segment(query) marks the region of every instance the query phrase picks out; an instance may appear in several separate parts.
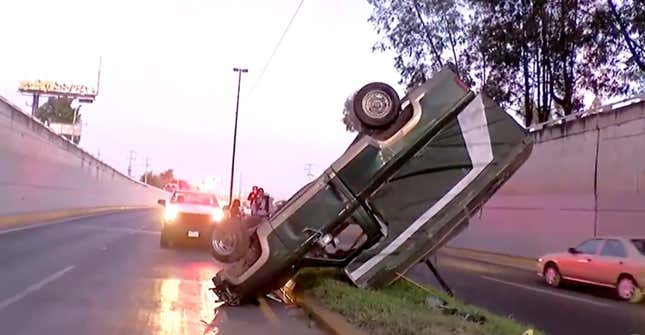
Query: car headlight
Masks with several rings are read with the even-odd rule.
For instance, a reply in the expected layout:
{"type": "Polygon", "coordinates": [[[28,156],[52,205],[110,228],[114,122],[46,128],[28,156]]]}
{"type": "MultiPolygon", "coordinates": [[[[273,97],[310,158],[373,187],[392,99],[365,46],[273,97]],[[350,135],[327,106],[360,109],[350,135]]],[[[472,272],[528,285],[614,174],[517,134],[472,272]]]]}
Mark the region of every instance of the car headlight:
{"type": "Polygon", "coordinates": [[[224,212],[221,208],[217,208],[215,209],[214,209],[211,215],[213,221],[218,222],[222,221],[224,218],[224,212]]]}
{"type": "Polygon", "coordinates": [[[176,219],[176,218],[178,214],[178,208],[174,206],[167,206],[164,212],[164,218],[165,222],[169,223],[176,219]]]}
{"type": "Polygon", "coordinates": [[[543,258],[538,258],[538,262],[541,263],[544,261],[543,258]]]}

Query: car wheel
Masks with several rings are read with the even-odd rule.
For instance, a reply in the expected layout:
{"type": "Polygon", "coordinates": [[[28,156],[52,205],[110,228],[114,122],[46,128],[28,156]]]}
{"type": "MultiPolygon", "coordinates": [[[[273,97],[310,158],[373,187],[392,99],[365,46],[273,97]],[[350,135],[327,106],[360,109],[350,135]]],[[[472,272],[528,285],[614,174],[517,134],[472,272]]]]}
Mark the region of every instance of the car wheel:
{"type": "Polygon", "coordinates": [[[548,264],[545,268],[543,274],[544,279],[547,285],[551,286],[552,287],[557,287],[560,285],[562,278],[557,266],[556,266],[552,264],[548,264]]]}
{"type": "Polygon", "coordinates": [[[239,219],[234,218],[232,219],[220,222],[213,230],[211,240],[211,249],[213,257],[220,262],[229,263],[233,263],[243,259],[250,247],[250,237],[247,229],[243,227],[239,219]]]}
{"type": "Polygon", "coordinates": [[[618,281],[616,288],[618,296],[623,300],[635,303],[641,302],[643,298],[643,294],[642,292],[633,278],[629,276],[622,276],[618,281]]]}
{"type": "Polygon", "coordinates": [[[375,82],[363,86],[355,95],[353,101],[353,108],[356,116],[362,124],[368,128],[382,128],[391,124],[396,119],[399,114],[400,106],[400,100],[398,95],[392,87],[384,83],[375,82]]]}

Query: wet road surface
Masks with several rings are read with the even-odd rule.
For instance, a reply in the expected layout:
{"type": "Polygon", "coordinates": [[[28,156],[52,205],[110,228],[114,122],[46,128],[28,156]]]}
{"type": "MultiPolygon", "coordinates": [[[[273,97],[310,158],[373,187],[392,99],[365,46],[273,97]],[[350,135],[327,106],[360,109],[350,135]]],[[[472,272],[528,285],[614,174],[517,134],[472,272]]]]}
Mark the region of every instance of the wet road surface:
{"type": "MultiPolygon", "coordinates": [[[[479,306],[501,315],[510,315],[516,319],[533,325],[551,335],[591,334],[606,335],[630,335],[634,334],[645,335],[645,303],[636,305],[618,301],[610,290],[600,289],[582,285],[567,285],[562,288],[554,289],[547,286],[533,272],[479,262],[473,260],[449,256],[440,254],[436,259],[437,269],[458,298],[470,304],[479,306]]],[[[407,274],[414,280],[440,288],[431,273],[424,265],[418,265],[407,274]]]]}
{"type": "Polygon", "coordinates": [[[298,309],[287,307],[269,300],[257,305],[227,308],[214,304],[215,297],[208,289],[212,286],[210,279],[218,269],[206,251],[195,248],[159,249],[159,211],[137,211],[91,217],[19,230],[0,230],[0,333],[16,335],[47,334],[265,334],[273,333],[322,334],[298,309]]]}

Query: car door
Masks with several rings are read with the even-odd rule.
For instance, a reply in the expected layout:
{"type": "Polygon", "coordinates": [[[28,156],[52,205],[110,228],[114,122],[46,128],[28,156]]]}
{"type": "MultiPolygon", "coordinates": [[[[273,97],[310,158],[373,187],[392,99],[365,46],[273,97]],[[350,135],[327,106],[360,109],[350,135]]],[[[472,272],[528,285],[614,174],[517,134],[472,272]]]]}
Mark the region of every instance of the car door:
{"type": "Polygon", "coordinates": [[[601,239],[591,239],[583,242],[573,249],[576,251],[573,253],[569,253],[565,261],[560,265],[560,269],[563,276],[581,280],[589,281],[592,276],[593,270],[593,266],[597,254],[601,246],[604,241],[601,239]]]}
{"type": "Polygon", "coordinates": [[[627,252],[624,243],[617,239],[607,239],[601,249],[593,265],[594,270],[592,279],[591,280],[602,284],[615,285],[618,277],[624,270],[627,256],[627,252]]]}

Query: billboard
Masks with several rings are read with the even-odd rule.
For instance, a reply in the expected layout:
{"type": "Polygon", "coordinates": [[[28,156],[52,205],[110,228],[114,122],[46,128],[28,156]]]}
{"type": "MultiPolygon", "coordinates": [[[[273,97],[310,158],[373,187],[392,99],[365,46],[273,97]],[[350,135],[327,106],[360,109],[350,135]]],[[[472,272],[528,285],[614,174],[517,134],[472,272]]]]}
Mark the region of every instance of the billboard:
{"type": "Polygon", "coordinates": [[[83,98],[88,98],[92,100],[97,96],[97,89],[85,85],[64,83],[56,81],[45,80],[25,81],[27,80],[19,82],[19,91],[22,93],[28,93],[48,95],[56,95],[83,98]]]}
{"type": "Polygon", "coordinates": [[[77,137],[81,135],[81,129],[80,124],[72,125],[73,124],[54,123],[50,123],[49,126],[55,133],[60,135],[75,136],[77,137]]]}

